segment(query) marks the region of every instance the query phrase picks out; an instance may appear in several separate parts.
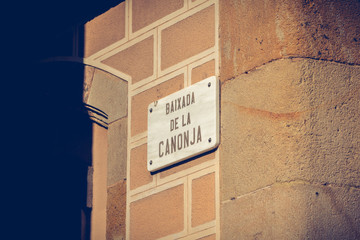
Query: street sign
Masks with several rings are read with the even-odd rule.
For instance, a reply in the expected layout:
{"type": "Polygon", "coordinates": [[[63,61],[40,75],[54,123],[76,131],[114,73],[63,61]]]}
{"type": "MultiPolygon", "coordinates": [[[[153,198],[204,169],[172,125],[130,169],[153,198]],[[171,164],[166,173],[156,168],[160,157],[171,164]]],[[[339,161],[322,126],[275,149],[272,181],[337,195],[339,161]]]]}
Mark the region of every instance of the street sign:
{"type": "Polygon", "coordinates": [[[148,110],[147,167],[149,171],[153,172],[208,151],[216,148],[219,144],[219,82],[217,78],[213,76],[181,90],[150,104],[148,110]]]}

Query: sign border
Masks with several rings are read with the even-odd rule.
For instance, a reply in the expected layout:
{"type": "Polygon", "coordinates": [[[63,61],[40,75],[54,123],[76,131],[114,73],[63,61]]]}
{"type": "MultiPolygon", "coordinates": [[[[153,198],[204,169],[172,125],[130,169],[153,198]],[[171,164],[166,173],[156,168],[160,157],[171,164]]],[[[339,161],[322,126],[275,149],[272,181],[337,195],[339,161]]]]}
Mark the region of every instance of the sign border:
{"type": "MultiPolygon", "coordinates": [[[[186,156],[182,158],[177,159],[176,161],[172,161],[167,164],[162,165],[158,167],[154,167],[152,164],[154,159],[149,159],[149,147],[147,153],[147,170],[150,172],[156,172],[163,169],[181,162],[187,160],[204,153],[212,150],[218,147],[220,143],[220,80],[215,76],[213,76],[202,80],[196,83],[178,91],[149,104],[148,107],[148,131],[149,127],[150,115],[153,108],[157,105],[160,100],[167,98],[171,98],[171,96],[176,95],[181,91],[188,90],[192,88],[196,88],[199,85],[203,85],[206,83],[209,87],[214,84],[215,88],[215,119],[216,123],[215,130],[215,135],[216,135],[214,140],[209,141],[209,147],[207,148],[186,156]]],[[[147,139],[147,145],[149,142],[149,136],[147,139]]]]}

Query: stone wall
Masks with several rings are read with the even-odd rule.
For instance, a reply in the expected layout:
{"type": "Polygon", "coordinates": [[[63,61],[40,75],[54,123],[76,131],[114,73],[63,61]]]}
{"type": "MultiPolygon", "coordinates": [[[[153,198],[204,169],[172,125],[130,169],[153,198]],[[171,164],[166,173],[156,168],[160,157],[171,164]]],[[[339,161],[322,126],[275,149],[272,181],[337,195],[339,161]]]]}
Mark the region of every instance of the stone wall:
{"type": "Polygon", "coordinates": [[[360,190],[359,137],[360,91],[360,47],[359,43],[360,23],[360,5],[358,1],[325,1],[317,0],[295,1],[232,1],[220,1],[220,49],[221,55],[220,78],[222,83],[221,100],[220,192],[221,198],[221,239],[358,239],[360,235],[360,205],[359,200],[360,190]]]}
{"type": "Polygon", "coordinates": [[[128,108],[127,102],[128,98],[128,83],[122,79],[117,77],[98,68],[86,66],[84,73],[84,88],[83,101],[88,109],[90,118],[93,122],[92,151],[92,167],[94,170],[92,176],[92,194],[89,194],[91,211],[91,239],[104,239],[106,234],[107,239],[125,238],[126,203],[126,182],[127,140],[128,108]]]}

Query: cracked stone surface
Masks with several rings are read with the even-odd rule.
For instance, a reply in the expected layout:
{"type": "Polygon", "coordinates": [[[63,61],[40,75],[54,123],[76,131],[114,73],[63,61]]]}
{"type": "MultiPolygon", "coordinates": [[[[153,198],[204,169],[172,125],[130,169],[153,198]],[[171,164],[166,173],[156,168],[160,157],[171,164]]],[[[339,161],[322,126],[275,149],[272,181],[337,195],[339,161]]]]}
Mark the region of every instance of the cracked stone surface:
{"type": "Polygon", "coordinates": [[[221,163],[221,173],[223,181],[222,194],[223,200],[250,192],[278,181],[285,181],[300,179],[321,183],[326,182],[341,185],[360,186],[360,163],[359,159],[360,145],[359,141],[360,129],[358,122],[358,117],[360,113],[360,67],[343,64],[305,59],[288,59],[272,62],[249,74],[245,74],[222,86],[221,110],[221,163]]]}
{"type": "Polygon", "coordinates": [[[330,186],[326,186],[319,184],[311,184],[307,182],[296,181],[289,183],[277,183],[263,189],[258,190],[256,193],[248,194],[222,204],[221,220],[222,238],[227,240],[238,239],[359,239],[360,211],[359,212],[360,204],[358,200],[360,197],[360,190],[355,188],[347,188],[330,186]]]}
{"type": "Polygon", "coordinates": [[[360,64],[360,49],[359,45],[360,21],[360,2],[356,0],[339,1],[305,0],[307,1],[293,0],[242,1],[236,0],[224,0],[219,2],[220,6],[220,39],[221,65],[220,71],[221,81],[225,81],[270,61],[291,56],[328,60],[346,63],[360,64]]]}
{"type": "Polygon", "coordinates": [[[359,122],[360,110],[360,66],[317,60],[299,58],[273,61],[248,73],[226,82],[222,85],[221,106],[221,144],[220,148],[221,194],[221,215],[222,239],[359,239],[360,223],[359,219],[360,209],[359,199],[360,185],[360,126],[359,122]]]}

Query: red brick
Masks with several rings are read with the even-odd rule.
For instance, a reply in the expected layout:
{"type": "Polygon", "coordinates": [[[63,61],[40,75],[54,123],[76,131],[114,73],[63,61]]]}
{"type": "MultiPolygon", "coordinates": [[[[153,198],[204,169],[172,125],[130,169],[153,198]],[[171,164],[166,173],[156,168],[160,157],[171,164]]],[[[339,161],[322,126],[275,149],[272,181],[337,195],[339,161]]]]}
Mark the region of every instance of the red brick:
{"type": "Polygon", "coordinates": [[[165,69],[173,65],[197,54],[214,46],[215,42],[215,10],[213,5],[196,13],[183,20],[161,31],[161,70],[165,69]]]}
{"type": "Polygon", "coordinates": [[[145,0],[132,0],[132,27],[133,33],[140,29],[147,26],[152,23],[168,15],[177,10],[181,9],[184,5],[184,0],[151,0],[153,1],[145,0]]]}
{"type": "Polygon", "coordinates": [[[160,177],[163,178],[179,172],[195,166],[205,162],[211,160],[215,158],[215,152],[211,152],[209,153],[201,154],[201,155],[194,158],[189,161],[185,161],[173,167],[163,171],[160,173],[160,177]]]}
{"type": "Polygon", "coordinates": [[[191,78],[192,84],[193,84],[204,79],[215,75],[215,60],[211,60],[203,64],[192,69],[191,78]]]}
{"type": "Polygon", "coordinates": [[[184,228],[184,186],[180,185],[150,196],[132,203],[130,205],[130,239],[145,239],[150,240],[155,239],[179,232],[181,232],[184,228]]]}
{"type": "Polygon", "coordinates": [[[211,235],[198,239],[201,240],[216,240],[216,235],[214,234],[212,235],[211,235]]]}
{"type": "Polygon", "coordinates": [[[154,63],[153,57],[154,45],[154,40],[153,35],[147,38],[112,56],[102,61],[102,63],[106,64],[118,70],[131,76],[132,78],[132,83],[135,83],[141,80],[153,75],[154,63]]]}
{"type": "Polygon", "coordinates": [[[84,39],[85,45],[84,53],[85,57],[87,57],[112,44],[124,38],[125,36],[125,2],[120,3],[120,4],[95,18],[89,22],[85,24],[85,35],[84,39]]]}
{"type": "Polygon", "coordinates": [[[130,165],[130,188],[131,190],[136,189],[136,188],[141,186],[152,182],[153,178],[149,171],[147,169],[147,145],[145,144],[131,150],[130,165]]]}

